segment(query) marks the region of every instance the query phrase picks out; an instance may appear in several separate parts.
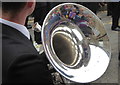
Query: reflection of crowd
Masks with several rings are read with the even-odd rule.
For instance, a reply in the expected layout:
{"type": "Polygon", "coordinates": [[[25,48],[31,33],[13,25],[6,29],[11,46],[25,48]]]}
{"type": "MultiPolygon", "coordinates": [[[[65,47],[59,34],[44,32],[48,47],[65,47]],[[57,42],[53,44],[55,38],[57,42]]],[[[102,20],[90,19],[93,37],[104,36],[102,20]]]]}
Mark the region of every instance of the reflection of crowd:
{"type": "MultiPolygon", "coordinates": [[[[93,19],[92,21],[92,15],[86,14],[88,13],[84,14],[86,13],[83,14],[83,10],[85,12],[83,8],[78,9],[78,8],[79,7],[75,6],[66,5],[62,7],[60,8],[62,9],[54,11],[53,15],[51,15],[51,18],[54,17],[54,20],[51,20],[51,22],[56,22],[54,21],[61,18],[65,18],[72,21],[77,24],[78,24],[79,27],[84,28],[82,27],[87,27],[88,25],[88,24],[92,26],[94,26],[95,23],[93,19]],[[60,16],[63,15],[65,16],[60,16]]],[[[35,22],[39,22],[39,23],[42,27],[42,23],[45,17],[50,10],[57,5],[63,2],[48,2],[50,3],[46,2],[37,2],[35,11],[34,12],[32,15],[35,19],[35,22]]],[[[98,9],[98,3],[91,3],[93,2],[88,3],[84,2],[86,3],[81,2],[77,4],[81,4],[86,7],[87,7],[93,11],[95,13],[97,13],[98,9]]],[[[34,32],[35,36],[34,34],[34,39],[39,45],[41,42],[41,33],[34,32]]]]}
{"type": "Polygon", "coordinates": [[[58,11],[60,12],[56,11],[54,12],[51,17],[53,17],[57,15],[60,15],[60,17],[64,18],[75,21],[75,22],[83,18],[84,19],[86,18],[81,17],[84,15],[80,14],[80,10],[74,7],[72,7],[68,5],[63,5],[65,6],[62,6],[60,10],[58,11]]]}
{"type": "Polygon", "coordinates": [[[71,5],[63,5],[60,9],[56,9],[52,14],[50,18],[50,23],[54,23],[56,21],[62,19],[60,18],[65,19],[74,23],[80,28],[81,28],[82,32],[88,37],[90,34],[94,34],[92,33],[92,29],[88,26],[90,25],[93,26],[91,25],[95,23],[92,21],[95,21],[90,19],[92,19],[92,15],[90,14],[89,14],[88,10],[85,10],[87,9],[80,7],[82,8],[78,8],[78,7],[74,5],[75,6],[71,5]]]}
{"type": "MultiPolygon", "coordinates": [[[[90,33],[92,34],[91,28],[89,27],[88,26],[88,25],[92,27],[95,25],[95,22],[92,17],[94,15],[91,15],[84,10],[86,9],[80,8],[76,7],[78,6],[64,5],[66,6],[60,7],[62,8],[58,10],[57,8],[56,11],[55,10],[53,14],[52,12],[51,19],[51,23],[54,22],[59,19],[64,18],[72,21],[80,27],[82,31],[87,33],[87,31],[89,35],[90,33]],[[84,30],[86,28],[88,28],[88,30],[84,30]],[[54,16],[54,20],[53,18],[54,16]],[[83,31],[82,29],[83,28],[83,31]]],[[[40,3],[37,2],[36,8],[34,13],[33,14],[35,18],[35,22],[37,22],[37,20],[42,27],[42,23],[46,15],[52,8],[61,3],[63,2],[48,2],[50,3],[46,2],[40,3]]],[[[120,5],[119,4],[119,3],[112,3],[110,4],[115,6],[110,6],[110,11],[114,11],[112,13],[112,25],[111,29],[114,30],[120,30],[115,28],[119,28],[118,23],[119,18],[118,18],[120,14],[118,13],[120,12],[115,10],[119,10],[120,5]]],[[[87,2],[89,3],[85,2],[80,2],[78,3],[77,1],[77,4],[80,4],[86,7],[96,14],[97,14],[97,10],[98,12],[99,10],[103,5],[104,7],[103,3],[87,2]]],[[[41,34],[36,32],[34,32],[35,36],[35,40],[39,45],[41,42],[41,34]]]]}

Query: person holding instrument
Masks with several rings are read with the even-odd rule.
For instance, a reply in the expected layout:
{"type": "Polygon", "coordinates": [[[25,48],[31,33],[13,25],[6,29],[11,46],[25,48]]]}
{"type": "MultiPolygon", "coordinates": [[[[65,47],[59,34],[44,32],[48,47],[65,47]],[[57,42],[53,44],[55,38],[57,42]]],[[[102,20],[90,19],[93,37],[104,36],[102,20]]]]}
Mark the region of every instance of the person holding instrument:
{"type": "Polygon", "coordinates": [[[34,85],[43,83],[47,83],[47,85],[52,84],[52,77],[50,71],[49,71],[47,66],[48,62],[44,53],[43,53],[40,55],[34,47],[31,41],[30,40],[30,36],[29,32],[25,26],[24,26],[26,18],[26,17],[32,13],[35,7],[35,0],[24,0],[27,2],[2,2],[2,7],[0,11],[1,14],[2,12],[2,16],[0,18],[0,23],[2,26],[0,29],[2,29],[2,84],[23,84],[34,84],[34,85]]]}

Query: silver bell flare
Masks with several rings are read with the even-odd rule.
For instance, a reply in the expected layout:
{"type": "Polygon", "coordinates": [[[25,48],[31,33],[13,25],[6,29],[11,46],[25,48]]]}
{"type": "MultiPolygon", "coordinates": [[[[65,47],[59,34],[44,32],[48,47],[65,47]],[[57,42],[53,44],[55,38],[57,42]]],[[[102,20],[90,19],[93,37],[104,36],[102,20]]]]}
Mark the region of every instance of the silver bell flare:
{"type": "Polygon", "coordinates": [[[48,59],[52,65],[61,75],[70,80],[75,82],[82,83],[86,83],[94,81],[102,76],[106,70],[109,64],[111,56],[111,47],[110,43],[109,38],[102,22],[101,21],[92,11],[85,7],[79,4],[73,3],[63,3],[65,4],[61,4],[53,8],[47,15],[44,21],[42,28],[42,40],[44,49],[48,59]]]}

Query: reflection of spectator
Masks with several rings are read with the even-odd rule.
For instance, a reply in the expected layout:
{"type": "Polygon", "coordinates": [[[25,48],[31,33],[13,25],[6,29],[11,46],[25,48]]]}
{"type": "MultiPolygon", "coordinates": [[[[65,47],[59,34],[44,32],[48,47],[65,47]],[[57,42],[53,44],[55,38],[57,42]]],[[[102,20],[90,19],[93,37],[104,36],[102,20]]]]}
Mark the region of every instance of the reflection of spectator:
{"type": "Polygon", "coordinates": [[[79,14],[74,17],[74,22],[76,23],[80,21],[82,16],[83,15],[79,14]]]}
{"type": "Polygon", "coordinates": [[[70,16],[68,16],[71,10],[68,6],[64,5],[66,6],[62,6],[60,10],[61,10],[61,14],[65,16],[64,17],[68,18],[70,16]]]}
{"type": "Polygon", "coordinates": [[[48,29],[50,29],[53,23],[58,22],[56,21],[60,20],[60,15],[58,14],[54,14],[56,15],[52,16],[50,20],[48,25],[48,29]]]}
{"type": "Polygon", "coordinates": [[[76,12],[71,11],[69,14],[69,18],[72,19],[76,16],[76,12]]]}

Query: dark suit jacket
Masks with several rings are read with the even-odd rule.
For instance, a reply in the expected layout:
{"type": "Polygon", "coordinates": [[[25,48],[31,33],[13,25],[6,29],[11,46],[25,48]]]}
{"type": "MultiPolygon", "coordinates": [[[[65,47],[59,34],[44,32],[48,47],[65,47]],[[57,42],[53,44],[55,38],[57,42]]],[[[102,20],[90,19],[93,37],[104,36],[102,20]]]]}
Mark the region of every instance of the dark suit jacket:
{"type": "MultiPolygon", "coordinates": [[[[18,30],[14,29],[11,27],[3,24],[2,27],[2,80],[3,84],[10,83],[15,84],[13,83],[17,83],[16,85],[19,83],[30,84],[34,84],[47,83],[52,84],[52,80],[50,72],[49,72],[47,67],[47,63],[45,62],[46,58],[45,54],[39,55],[38,53],[32,44],[31,41],[20,32],[18,30]]],[[[0,28],[1,30],[1,26],[0,28]]]]}

